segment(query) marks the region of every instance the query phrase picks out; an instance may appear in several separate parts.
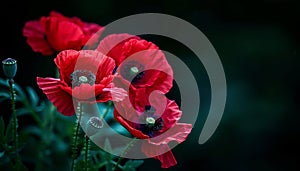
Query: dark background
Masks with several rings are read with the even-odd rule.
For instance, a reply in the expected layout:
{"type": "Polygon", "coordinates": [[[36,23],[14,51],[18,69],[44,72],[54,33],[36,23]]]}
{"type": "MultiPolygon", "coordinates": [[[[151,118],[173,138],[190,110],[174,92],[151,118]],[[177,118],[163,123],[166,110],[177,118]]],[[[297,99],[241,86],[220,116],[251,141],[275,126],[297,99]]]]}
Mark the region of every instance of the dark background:
{"type": "MultiPolygon", "coordinates": [[[[44,57],[37,53],[33,53],[22,34],[22,28],[27,20],[38,19],[42,16],[47,16],[51,10],[55,10],[67,16],[78,16],[84,21],[105,25],[118,19],[133,14],[149,12],[165,13],[184,19],[199,28],[209,39],[218,53],[223,64],[227,80],[228,92],[226,108],[221,122],[213,137],[203,145],[198,145],[198,138],[208,111],[210,96],[209,82],[201,62],[195,60],[192,53],[177,42],[161,37],[148,37],[155,43],[159,45],[162,49],[167,50],[181,57],[188,64],[195,75],[199,85],[202,102],[198,120],[192,132],[187,141],[172,150],[179,164],[167,170],[200,170],[204,171],[209,170],[299,170],[300,121],[299,98],[300,93],[299,72],[300,5],[298,0],[255,0],[249,1],[231,0],[179,1],[175,0],[155,1],[109,1],[89,0],[85,1],[73,0],[53,0],[51,1],[5,1],[1,3],[0,17],[1,21],[0,31],[1,35],[0,56],[2,60],[8,57],[18,59],[18,71],[15,81],[23,86],[33,86],[44,99],[45,97],[37,88],[35,80],[36,76],[54,76],[54,69],[53,58],[44,57]]],[[[159,170],[160,166],[159,161],[148,158],[138,170],[159,170]]],[[[172,99],[179,100],[176,85],[169,95],[172,99]]],[[[5,110],[5,106],[1,106],[1,110],[5,110]]],[[[3,71],[0,76],[3,78],[3,71]]]]}

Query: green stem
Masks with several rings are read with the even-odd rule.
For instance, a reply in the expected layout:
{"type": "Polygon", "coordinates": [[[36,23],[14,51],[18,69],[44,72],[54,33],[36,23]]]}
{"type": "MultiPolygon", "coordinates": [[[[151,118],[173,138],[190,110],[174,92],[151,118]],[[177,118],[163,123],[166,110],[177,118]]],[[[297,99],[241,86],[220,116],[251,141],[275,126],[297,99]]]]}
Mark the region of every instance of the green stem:
{"type": "Polygon", "coordinates": [[[16,113],[15,104],[15,96],[14,85],[14,81],[15,80],[11,79],[9,80],[9,84],[11,96],[12,113],[13,121],[13,135],[14,133],[13,138],[14,136],[13,142],[14,140],[13,147],[15,155],[17,155],[18,145],[18,140],[17,129],[18,125],[16,113]]]}
{"type": "Polygon", "coordinates": [[[111,106],[112,106],[112,102],[109,101],[107,107],[102,116],[101,119],[105,119],[105,118],[109,111],[111,106]]]}
{"type": "Polygon", "coordinates": [[[131,146],[133,146],[134,142],[135,143],[137,139],[135,136],[128,144],[119,157],[117,163],[114,167],[112,171],[114,171],[119,165],[124,155],[127,153],[131,146]]]}
{"type": "Polygon", "coordinates": [[[74,169],[75,161],[77,157],[77,142],[79,131],[81,119],[82,113],[82,107],[81,103],[78,103],[77,112],[79,116],[78,115],[78,119],[76,119],[75,129],[72,149],[72,160],[71,171],[75,170],[74,169]]]}

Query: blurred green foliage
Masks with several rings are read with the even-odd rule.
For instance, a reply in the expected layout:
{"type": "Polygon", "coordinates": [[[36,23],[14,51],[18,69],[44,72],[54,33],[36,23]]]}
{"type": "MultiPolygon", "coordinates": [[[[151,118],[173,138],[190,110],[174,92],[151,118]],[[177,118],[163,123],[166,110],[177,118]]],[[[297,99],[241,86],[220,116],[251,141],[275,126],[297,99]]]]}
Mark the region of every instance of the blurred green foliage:
{"type": "MultiPolygon", "coordinates": [[[[42,170],[46,171],[55,170],[60,171],[70,170],[70,164],[72,152],[71,145],[74,138],[73,135],[75,116],[69,117],[64,116],[57,111],[53,104],[48,101],[41,101],[35,91],[30,87],[26,87],[26,92],[17,84],[15,84],[17,111],[17,115],[20,127],[18,127],[19,141],[18,157],[20,155],[20,160],[15,161],[16,156],[13,152],[13,124],[10,120],[11,111],[7,113],[6,118],[0,117],[0,170],[35,170],[37,171],[42,170]]],[[[121,163],[122,159],[107,152],[106,151],[113,151],[108,138],[105,142],[105,151],[96,146],[93,142],[89,142],[81,128],[78,137],[78,144],[75,149],[76,160],[75,161],[75,170],[80,171],[86,167],[84,157],[87,150],[88,152],[87,156],[88,158],[87,169],[93,171],[104,170],[111,171],[115,166],[118,170],[129,171],[135,171],[136,168],[143,164],[143,160],[126,160],[121,163]]],[[[129,136],[129,133],[119,124],[113,121],[113,106],[102,103],[98,105],[101,113],[106,115],[105,120],[113,123],[111,127],[124,135],[129,136]]],[[[8,90],[8,81],[0,78],[0,102],[10,101],[10,94],[8,90]]],[[[127,146],[118,148],[123,149],[127,146]]]]}

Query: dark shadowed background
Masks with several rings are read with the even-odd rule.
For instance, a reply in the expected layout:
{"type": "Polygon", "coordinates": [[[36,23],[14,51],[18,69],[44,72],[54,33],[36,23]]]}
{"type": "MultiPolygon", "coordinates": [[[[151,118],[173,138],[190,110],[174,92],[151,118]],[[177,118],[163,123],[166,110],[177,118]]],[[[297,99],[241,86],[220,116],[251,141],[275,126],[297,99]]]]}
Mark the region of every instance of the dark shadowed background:
{"type": "MultiPolygon", "coordinates": [[[[169,14],[183,19],[194,25],[206,35],[217,51],[223,64],[227,80],[228,92],[226,109],[218,129],[209,141],[202,145],[198,145],[198,138],[207,114],[210,100],[210,90],[209,83],[205,70],[200,61],[196,61],[191,52],[179,43],[167,38],[156,36],[145,36],[145,38],[154,42],[163,49],[173,53],[178,56],[191,68],[198,82],[201,96],[201,107],[198,119],[194,128],[187,141],[172,150],[179,164],[167,170],[192,170],[196,168],[201,171],[212,170],[264,170],[299,170],[300,121],[299,98],[300,93],[299,74],[300,3],[296,0],[255,0],[249,1],[229,0],[181,1],[175,0],[155,1],[110,1],[88,0],[84,1],[74,0],[52,0],[50,1],[9,1],[1,2],[0,18],[1,22],[0,30],[1,34],[0,60],[10,57],[17,59],[18,63],[18,71],[15,81],[23,86],[33,86],[40,94],[41,98],[47,99],[37,88],[35,80],[37,76],[54,76],[54,69],[53,58],[45,57],[33,52],[22,35],[22,28],[27,20],[38,19],[42,16],[47,16],[51,10],[55,10],[67,16],[76,16],[87,22],[93,22],[104,25],[126,16],[141,13],[152,12],[169,14]]],[[[147,159],[138,170],[160,170],[159,160],[147,159]]],[[[180,102],[176,85],[167,96],[180,102]]],[[[1,106],[0,112],[4,111],[9,107],[1,106]]],[[[4,74],[1,70],[1,78],[4,74]]]]}

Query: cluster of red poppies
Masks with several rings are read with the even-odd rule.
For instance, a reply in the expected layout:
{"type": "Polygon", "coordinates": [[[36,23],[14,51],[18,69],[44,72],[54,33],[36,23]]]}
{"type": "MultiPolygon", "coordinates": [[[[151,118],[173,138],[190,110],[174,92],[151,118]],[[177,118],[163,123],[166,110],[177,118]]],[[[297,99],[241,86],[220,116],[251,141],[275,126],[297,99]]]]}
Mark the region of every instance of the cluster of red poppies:
{"type": "Polygon", "coordinates": [[[83,22],[78,18],[74,17],[70,18],[64,16],[56,12],[51,12],[48,17],[42,17],[37,21],[30,21],[25,24],[23,31],[28,43],[35,52],[39,52],[45,55],[50,55],[58,53],[54,61],[59,70],[60,78],[37,78],[37,83],[40,88],[63,115],[70,116],[75,113],[76,103],[72,102],[91,103],[114,101],[114,118],[121,124],[134,136],[141,139],[146,139],[142,145],[142,150],[146,156],[153,157],[161,161],[163,168],[167,168],[177,163],[167,144],[171,141],[176,141],[180,143],[186,139],[192,128],[192,124],[178,123],[182,113],[175,102],[166,98],[165,95],[172,87],[173,77],[173,72],[164,54],[156,45],[137,36],[126,34],[115,34],[109,35],[103,39],[98,44],[98,40],[104,28],[96,24],[83,22]],[[93,49],[91,50],[81,50],[84,45],[86,49],[93,49]]]}

